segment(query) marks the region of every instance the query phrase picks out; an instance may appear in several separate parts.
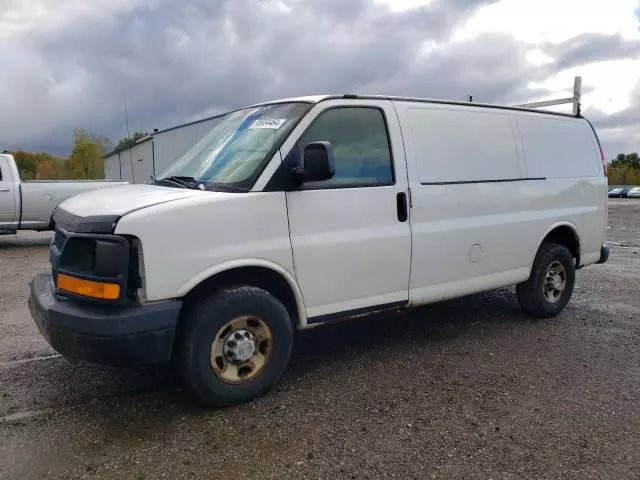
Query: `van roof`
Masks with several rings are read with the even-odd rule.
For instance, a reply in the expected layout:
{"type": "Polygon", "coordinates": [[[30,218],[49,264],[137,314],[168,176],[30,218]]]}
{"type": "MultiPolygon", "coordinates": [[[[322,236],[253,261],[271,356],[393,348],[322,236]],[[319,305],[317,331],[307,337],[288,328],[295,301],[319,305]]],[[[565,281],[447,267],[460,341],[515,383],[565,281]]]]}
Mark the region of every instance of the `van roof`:
{"type": "Polygon", "coordinates": [[[522,111],[562,116],[565,117],[576,118],[575,114],[558,112],[547,110],[523,107],[481,103],[428,98],[379,95],[368,95],[348,94],[334,95],[312,95],[277,99],[258,103],[250,106],[252,107],[271,104],[297,102],[311,103],[315,104],[326,100],[335,99],[349,99],[382,100],[401,101],[425,103],[437,104],[456,105],[471,106],[522,111]]]}
{"type": "MultiPolygon", "coordinates": [[[[326,100],[335,99],[360,99],[402,101],[438,104],[472,106],[528,112],[561,116],[572,118],[584,118],[573,114],[523,107],[502,105],[428,98],[378,95],[338,94],[321,94],[284,98],[271,100],[258,103],[240,108],[249,108],[258,106],[282,103],[302,102],[315,104],[326,100]]],[[[177,129],[186,126],[199,123],[216,118],[223,117],[232,111],[205,118],[164,129],[152,133],[135,143],[142,143],[150,139],[155,135],[177,129]]],[[[103,156],[104,159],[132,147],[132,145],[129,145],[116,148],[103,156]]]]}

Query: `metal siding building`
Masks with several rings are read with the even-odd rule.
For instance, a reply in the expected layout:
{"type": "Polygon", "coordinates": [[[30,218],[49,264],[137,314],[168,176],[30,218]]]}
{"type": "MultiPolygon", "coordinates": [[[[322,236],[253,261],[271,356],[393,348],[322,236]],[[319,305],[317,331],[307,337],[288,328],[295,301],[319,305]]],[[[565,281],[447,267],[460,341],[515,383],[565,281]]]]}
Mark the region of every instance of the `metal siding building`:
{"type": "Polygon", "coordinates": [[[143,183],[153,175],[153,146],[150,138],[145,141],[141,141],[131,148],[120,153],[120,159],[122,178],[132,183],[143,183]]]}
{"type": "Polygon", "coordinates": [[[146,183],[152,175],[157,175],[165,169],[204,137],[221,119],[223,115],[218,115],[156,132],[140,140],[131,147],[123,149],[116,149],[104,157],[105,178],[112,180],[123,180],[132,183],[146,183]]]}
{"type": "Polygon", "coordinates": [[[196,122],[158,132],[153,135],[155,166],[155,170],[156,174],[161,172],[198,142],[218,124],[221,118],[221,116],[206,119],[196,122]]]}
{"type": "Polygon", "coordinates": [[[114,153],[112,152],[105,157],[104,160],[105,179],[110,180],[121,180],[119,153],[114,153]]]}
{"type": "Polygon", "coordinates": [[[105,157],[104,162],[105,174],[105,178],[111,180],[124,180],[133,183],[144,183],[153,173],[153,146],[151,137],[147,137],[137,142],[134,146],[123,150],[113,152],[105,157]]]}

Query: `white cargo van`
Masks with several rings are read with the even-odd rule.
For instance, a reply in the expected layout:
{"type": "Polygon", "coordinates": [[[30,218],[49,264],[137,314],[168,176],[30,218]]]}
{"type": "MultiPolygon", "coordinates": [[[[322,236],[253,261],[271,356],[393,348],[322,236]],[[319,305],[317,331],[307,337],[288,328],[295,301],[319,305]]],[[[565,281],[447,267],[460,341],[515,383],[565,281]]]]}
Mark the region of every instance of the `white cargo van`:
{"type": "Polygon", "coordinates": [[[111,364],[137,364],[176,360],[187,384],[203,401],[216,406],[246,402],[268,389],[281,375],[290,357],[294,331],[369,312],[415,306],[514,284],[523,310],[536,317],[558,316],[572,296],[576,269],[608,259],[605,232],[607,209],[606,165],[595,132],[585,118],[516,108],[405,98],[345,95],[308,97],[270,102],[232,112],[152,185],[127,185],[81,194],[61,204],[54,214],[56,233],[51,248],[52,273],[37,276],[31,283],[30,308],[37,326],[55,349],[70,357],[111,364]]]}

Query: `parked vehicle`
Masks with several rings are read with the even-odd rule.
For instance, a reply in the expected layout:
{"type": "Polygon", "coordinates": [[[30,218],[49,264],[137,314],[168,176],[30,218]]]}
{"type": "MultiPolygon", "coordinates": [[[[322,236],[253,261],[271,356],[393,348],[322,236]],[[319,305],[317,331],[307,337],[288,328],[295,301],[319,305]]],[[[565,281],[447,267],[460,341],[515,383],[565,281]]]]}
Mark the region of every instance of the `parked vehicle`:
{"type": "Polygon", "coordinates": [[[611,189],[608,193],[609,198],[626,198],[631,189],[631,187],[616,187],[618,188],[611,189]]]}
{"type": "Polygon", "coordinates": [[[560,315],[573,293],[576,269],[606,261],[607,182],[605,160],[595,132],[585,118],[518,108],[415,99],[345,95],[308,97],[266,103],[229,113],[202,141],[160,175],[156,185],[129,185],[84,193],[64,202],[55,211],[56,232],[50,254],[52,271],[33,278],[29,300],[30,311],[43,336],[63,355],[101,363],[133,365],[174,360],[179,366],[186,384],[207,404],[228,405],[245,402],[265,392],[281,375],[289,360],[294,331],[382,310],[411,307],[514,284],[523,311],[537,318],[560,315]]]}
{"type": "Polygon", "coordinates": [[[9,234],[14,233],[18,230],[49,230],[53,228],[52,217],[53,210],[63,201],[72,196],[85,191],[111,186],[126,184],[126,182],[92,181],[30,181],[22,182],[13,156],[8,154],[0,154],[0,234],[9,234]]]}
{"type": "Polygon", "coordinates": [[[634,187],[627,193],[627,197],[630,198],[640,198],[640,187],[634,187]]]}

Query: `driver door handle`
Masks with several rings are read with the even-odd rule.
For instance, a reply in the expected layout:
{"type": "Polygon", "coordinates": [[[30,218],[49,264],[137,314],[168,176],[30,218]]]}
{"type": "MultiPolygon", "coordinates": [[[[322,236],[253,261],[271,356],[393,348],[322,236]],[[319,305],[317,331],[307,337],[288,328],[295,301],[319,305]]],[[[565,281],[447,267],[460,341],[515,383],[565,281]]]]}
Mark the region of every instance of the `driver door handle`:
{"type": "Polygon", "coordinates": [[[408,213],[407,196],[405,192],[399,192],[397,195],[397,217],[400,222],[406,222],[408,218],[408,213]]]}

